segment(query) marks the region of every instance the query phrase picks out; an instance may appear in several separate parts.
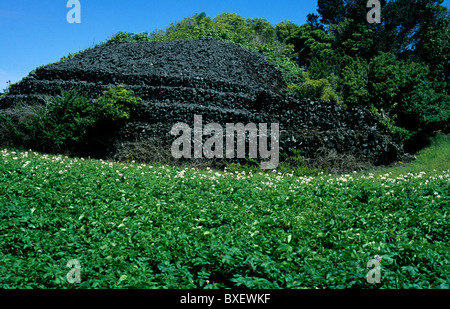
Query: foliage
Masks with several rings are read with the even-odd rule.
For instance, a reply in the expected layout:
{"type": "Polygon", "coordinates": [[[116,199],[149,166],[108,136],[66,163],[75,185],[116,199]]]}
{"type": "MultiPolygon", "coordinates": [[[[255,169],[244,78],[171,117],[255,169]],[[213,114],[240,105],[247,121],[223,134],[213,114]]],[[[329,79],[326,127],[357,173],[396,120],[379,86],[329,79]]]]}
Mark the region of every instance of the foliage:
{"type": "Polygon", "coordinates": [[[140,42],[149,41],[149,38],[148,33],[141,33],[137,34],[128,32],[118,32],[118,33],[114,35],[108,40],[106,44],[111,44],[115,42],[122,41],[136,42],[140,42]]]}
{"type": "Polygon", "coordinates": [[[224,32],[228,31],[234,33],[238,33],[244,36],[246,36],[249,30],[245,21],[242,17],[237,14],[233,13],[222,13],[213,19],[214,24],[213,28],[219,32],[224,32]]]}
{"type": "Polygon", "coordinates": [[[131,110],[139,104],[142,99],[136,96],[133,90],[127,90],[124,85],[119,85],[116,87],[110,88],[102,93],[104,94],[96,100],[94,100],[92,105],[86,110],[92,113],[98,119],[106,119],[113,122],[118,120],[125,119],[129,119],[131,110]]]}
{"type": "Polygon", "coordinates": [[[364,60],[359,58],[355,58],[352,63],[346,66],[342,71],[342,77],[340,81],[342,94],[344,98],[345,104],[349,106],[368,105],[370,101],[371,97],[371,93],[369,92],[368,85],[370,81],[370,77],[369,64],[364,60]]]}
{"type": "Polygon", "coordinates": [[[79,96],[75,90],[67,91],[62,91],[62,95],[50,98],[50,102],[45,113],[39,114],[32,120],[31,129],[42,134],[39,139],[47,146],[56,148],[56,152],[60,150],[66,145],[70,145],[73,142],[80,142],[87,131],[91,127],[95,121],[86,111],[90,103],[86,97],[79,96]]]}
{"type": "Polygon", "coordinates": [[[395,121],[397,115],[392,116],[387,114],[383,109],[379,109],[374,106],[371,110],[374,116],[379,120],[381,125],[383,126],[385,130],[391,134],[395,140],[399,142],[403,142],[409,140],[413,137],[414,133],[410,132],[410,131],[402,127],[396,126],[395,121]]]}
{"type": "Polygon", "coordinates": [[[318,5],[320,24],[312,20],[290,40],[296,40],[295,48],[302,56],[299,63],[306,67],[308,75],[314,79],[327,78],[332,74],[338,79],[337,91],[347,106],[359,106],[382,109],[392,116],[390,122],[405,136],[418,136],[417,133],[430,134],[435,130],[448,130],[449,74],[448,59],[450,48],[448,37],[450,21],[448,9],[442,6],[442,1],[424,0],[403,0],[381,1],[382,11],[382,24],[369,24],[364,15],[368,12],[365,8],[366,1],[354,0],[319,0],[318,5]],[[316,46],[321,48],[321,52],[317,52],[316,46]]]}
{"type": "Polygon", "coordinates": [[[340,102],[341,100],[334,91],[331,86],[330,82],[326,79],[314,80],[307,78],[305,82],[299,85],[295,84],[288,86],[289,90],[299,94],[303,98],[316,99],[321,99],[325,101],[329,101],[340,102]]]}
{"type": "Polygon", "coordinates": [[[390,115],[392,124],[401,135],[412,137],[419,131],[430,131],[446,128],[449,117],[449,95],[445,93],[445,86],[432,76],[429,68],[426,64],[407,60],[399,60],[393,53],[381,53],[368,61],[359,57],[354,58],[342,71],[342,77],[338,82],[344,103],[348,106],[363,106],[373,109],[383,110],[390,115]]]}
{"type": "Polygon", "coordinates": [[[101,97],[93,101],[81,95],[75,90],[66,91],[61,88],[61,95],[48,98],[46,104],[26,107],[18,106],[17,110],[29,109],[26,114],[30,116],[25,119],[20,118],[15,121],[9,117],[1,115],[0,122],[5,130],[12,133],[11,139],[14,145],[25,145],[30,148],[53,152],[73,151],[88,142],[93,132],[105,129],[111,131],[114,125],[124,119],[129,119],[131,109],[137,105],[141,99],[135,96],[133,90],[126,90],[124,86],[120,85],[106,90],[101,97]]]}
{"type": "MultiPolygon", "coordinates": [[[[94,119],[85,112],[89,105],[89,100],[85,97],[79,96],[75,90],[69,91],[61,90],[61,96],[49,97],[45,106],[35,106],[31,107],[31,113],[29,118],[25,120],[20,119],[15,125],[23,139],[32,139],[28,147],[52,151],[60,151],[65,147],[70,148],[82,141],[83,137],[94,122],[94,119]]],[[[23,110],[25,107],[18,106],[18,110],[23,110]]]]}
{"type": "Polygon", "coordinates": [[[401,174],[393,174],[389,171],[347,175],[317,175],[307,176],[276,172],[223,172],[132,163],[126,164],[66,157],[61,155],[44,155],[30,151],[2,150],[0,156],[0,231],[0,288],[65,288],[69,289],[154,288],[276,288],[313,288],[326,289],[363,288],[368,289],[449,288],[449,232],[448,228],[449,178],[448,161],[443,170],[410,172],[407,166],[401,174]],[[368,271],[366,264],[376,254],[381,256],[381,284],[369,284],[366,279],[368,271]],[[81,264],[81,284],[67,283],[67,261],[77,259],[81,264]]]}
{"type": "Polygon", "coordinates": [[[294,36],[297,32],[299,28],[296,24],[290,21],[280,21],[275,27],[275,31],[277,40],[283,43],[287,43],[290,38],[294,37],[294,36]]]}
{"type": "Polygon", "coordinates": [[[434,85],[433,87],[433,81],[428,81],[424,80],[417,83],[411,92],[404,94],[404,98],[401,111],[403,126],[412,130],[421,130],[430,131],[439,130],[448,131],[449,127],[450,109],[450,95],[438,91],[434,85]]]}
{"type": "Polygon", "coordinates": [[[287,25],[281,24],[284,28],[288,26],[288,30],[280,29],[285,42],[292,45],[297,56],[296,60],[301,68],[309,68],[313,59],[317,59],[321,61],[328,59],[334,55],[331,43],[332,43],[332,37],[321,28],[317,28],[307,24],[295,28],[288,24],[287,25]]]}

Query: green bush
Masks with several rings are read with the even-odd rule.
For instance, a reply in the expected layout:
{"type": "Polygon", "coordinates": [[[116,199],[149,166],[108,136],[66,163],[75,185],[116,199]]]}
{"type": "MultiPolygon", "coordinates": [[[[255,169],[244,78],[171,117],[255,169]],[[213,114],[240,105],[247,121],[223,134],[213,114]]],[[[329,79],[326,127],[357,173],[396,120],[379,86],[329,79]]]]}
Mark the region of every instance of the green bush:
{"type": "Polygon", "coordinates": [[[404,94],[404,99],[402,103],[402,110],[404,125],[412,129],[413,130],[424,129],[428,131],[439,130],[448,131],[449,127],[450,105],[450,95],[438,92],[427,83],[418,83],[418,85],[409,93],[404,94]],[[412,119],[415,126],[411,126],[411,121],[412,119]]]}
{"type": "Polygon", "coordinates": [[[383,109],[379,109],[374,106],[371,110],[374,116],[379,120],[381,125],[399,142],[403,142],[412,138],[415,134],[402,127],[395,125],[395,120],[397,117],[397,115],[391,116],[386,113],[383,109]]]}
{"type": "Polygon", "coordinates": [[[317,99],[321,99],[325,101],[341,102],[340,98],[334,91],[331,86],[330,82],[326,79],[315,80],[307,78],[305,82],[301,84],[293,84],[288,86],[288,89],[293,92],[298,93],[302,98],[317,99]]]}
{"type": "Polygon", "coordinates": [[[385,116],[381,117],[386,128],[401,140],[410,139],[420,132],[430,132],[441,129],[445,131],[448,127],[450,104],[450,97],[445,91],[445,85],[434,79],[427,64],[405,60],[398,59],[394,53],[380,53],[368,61],[358,57],[352,60],[343,68],[339,84],[344,103],[348,106],[359,106],[371,108],[376,113],[385,110],[385,115],[390,114],[389,118],[385,116]]]}
{"type": "MultiPolygon", "coordinates": [[[[114,127],[130,117],[130,111],[142,100],[131,91],[120,85],[106,91],[95,101],[78,94],[77,90],[68,91],[61,89],[61,95],[48,98],[45,105],[27,106],[16,106],[17,113],[26,109],[28,118],[20,117],[14,120],[10,117],[2,115],[0,119],[2,131],[12,132],[11,141],[13,145],[53,152],[73,152],[91,143],[93,139],[100,140],[106,137],[101,134],[109,134],[114,127]]],[[[5,145],[10,143],[3,141],[5,145]]]]}
{"type": "Polygon", "coordinates": [[[104,94],[96,100],[95,99],[87,110],[87,111],[92,113],[97,119],[105,119],[111,121],[116,121],[124,119],[129,119],[131,110],[139,104],[142,99],[136,96],[133,90],[127,90],[123,85],[119,85],[114,88],[110,88],[102,93],[104,94]]]}
{"type": "Polygon", "coordinates": [[[365,60],[355,59],[348,65],[342,70],[342,77],[340,80],[340,85],[342,97],[344,98],[344,103],[348,106],[366,106],[370,103],[370,98],[371,93],[369,92],[368,85],[370,80],[369,73],[369,66],[365,60]]]}
{"type": "Polygon", "coordinates": [[[148,33],[141,33],[137,34],[128,32],[119,32],[110,38],[106,43],[107,44],[111,44],[115,42],[122,41],[137,42],[141,42],[150,41],[150,39],[148,33]]]}
{"type": "Polygon", "coordinates": [[[50,98],[46,109],[42,109],[32,118],[31,122],[28,126],[29,130],[36,132],[37,141],[41,143],[44,149],[50,150],[58,152],[66,148],[71,148],[82,141],[85,135],[95,122],[94,117],[87,112],[91,101],[87,98],[79,95],[76,90],[67,91],[61,90],[61,96],[56,96],[50,98]]]}

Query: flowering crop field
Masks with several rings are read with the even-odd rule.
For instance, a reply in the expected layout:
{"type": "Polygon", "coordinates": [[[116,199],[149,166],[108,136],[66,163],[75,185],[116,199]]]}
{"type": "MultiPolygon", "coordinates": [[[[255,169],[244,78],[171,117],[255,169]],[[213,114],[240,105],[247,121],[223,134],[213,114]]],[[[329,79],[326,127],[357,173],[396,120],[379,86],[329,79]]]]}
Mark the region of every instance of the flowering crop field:
{"type": "Polygon", "coordinates": [[[395,174],[391,172],[358,173],[337,176],[322,173],[312,176],[297,176],[293,173],[234,171],[220,171],[133,163],[123,163],[41,154],[30,151],[15,151],[6,149],[0,152],[0,288],[233,288],[237,287],[283,289],[306,288],[450,288],[449,169],[395,174]],[[381,257],[381,283],[369,283],[367,263],[377,255],[381,257]],[[68,283],[68,261],[74,259],[80,262],[80,283],[68,283]]]}

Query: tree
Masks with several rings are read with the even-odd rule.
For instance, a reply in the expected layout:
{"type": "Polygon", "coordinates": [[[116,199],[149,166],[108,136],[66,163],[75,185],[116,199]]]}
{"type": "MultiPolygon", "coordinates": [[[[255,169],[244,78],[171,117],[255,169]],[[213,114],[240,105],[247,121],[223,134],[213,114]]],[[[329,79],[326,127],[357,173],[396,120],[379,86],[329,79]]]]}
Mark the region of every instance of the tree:
{"type": "Polygon", "coordinates": [[[223,13],[214,18],[213,23],[213,28],[221,32],[225,32],[227,31],[244,36],[246,36],[249,32],[247,25],[242,17],[237,14],[233,13],[223,13]]]}
{"type": "Polygon", "coordinates": [[[324,29],[322,24],[321,24],[319,20],[319,16],[315,14],[308,14],[307,17],[307,24],[314,28],[319,28],[323,30],[324,29]]]}
{"type": "Polygon", "coordinates": [[[249,38],[254,44],[259,44],[263,45],[269,43],[274,45],[276,38],[276,31],[274,27],[265,19],[260,18],[252,19],[250,18],[246,20],[246,23],[250,33],[249,38]]]}
{"type": "Polygon", "coordinates": [[[392,53],[380,53],[369,61],[359,58],[354,58],[352,62],[343,69],[340,84],[342,90],[341,94],[344,99],[344,103],[350,106],[363,106],[384,111],[392,116],[393,124],[406,129],[413,134],[423,131],[430,132],[438,128],[444,128],[448,120],[450,109],[450,96],[438,90],[438,80],[432,78],[428,65],[408,60],[402,60],[392,53]]]}
{"type": "Polygon", "coordinates": [[[332,49],[332,37],[322,29],[314,27],[308,24],[301,25],[303,26],[298,27],[294,34],[287,38],[286,42],[293,45],[295,51],[298,55],[298,62],[301,67],[309,68],[313,59],[319,59],[320,61],[334,57],[334,52],[332,49]]]}
{"type": "Polygon", "coordinates": [[[421,17],[422,19],[414,36],[415,40],[415,45],[414,56],[418,59],[428,64],[434,77],[442,77],[449,87],[450,67],[450,11],[445,7],[441,6],[442,0],[440,1],[426,1],[426,9],[422,10],[423,14],[421,17]]]}
{"type": "MultiPolygon", "coordinates": [[[[345,18],[351,19],[357,23],[367,23],[367,18],[366,20],[368,10],[367,7],[367,0],[318,0],[318,8],[317,10],[321,18],[320,21],[323,25],[336,24],[343,21],[345,18]]],[[[386,3],[386,0],[379,0],[383,8],[386,3]]]]}
{"type": "Polygon", "coordinates": [[[318,0],[318,8],[317,10],[321,18],[321,22],[325,25],[338,23],[344,19],[345,15],[345,9],[344,0],[318,0]]]}
{"type": "Polygon", "coordinates": [[[283,43],[285,43],[293,37],[297,32],[299,28],[296,24],[290,21],[282,21],[277,24],[275,28],[277,40],[283,43]]]}
{"type": "Polygon", "coordinates": [[[369,91],[369,73],[370,75],[369,65],[366,60],[359,57],[351,58],[351,63],[345,67],[342,71],[342,77],[340,81],[341,90],[341,94],[344,99],[344,103],[349,106],[355,106],[368,105],[371,101],[371,94],[369,91]]]}
{"type": "Polygon", "coordinates": [[[367,24],[363,24],[357,23],[352,19],[345,18],[344,20],[336,24],[328,25],[329,32],[333,38],[333,48],[339,53],[343,55],[348,55],[353,57],[358,56],[368,60],[375,53],[373,49],[375,38],[373,31],[367,24]]]}
{"type": "Polygon", "coordinates": [[[163,38],[171,40],[185,39],[189,39],[198,38],[202,34],[208,29],[212,28],[212,20],[204,12],[199,14],[194,14],[193,16],[185,18],[181,21],[171,24],[164,32],[163,38]]]}

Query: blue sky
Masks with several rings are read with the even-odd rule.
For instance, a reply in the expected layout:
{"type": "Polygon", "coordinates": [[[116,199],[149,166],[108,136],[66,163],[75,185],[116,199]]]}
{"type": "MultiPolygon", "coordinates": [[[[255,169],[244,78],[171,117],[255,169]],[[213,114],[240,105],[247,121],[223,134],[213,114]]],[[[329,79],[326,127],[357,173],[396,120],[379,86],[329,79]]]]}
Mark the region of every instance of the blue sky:
{"type": "MultiPolygon", "coordinates": [[[[276,1],[258,0],[157,0],[134,0],[130,1],[108,0],[79,0],[81,4],[81,24],[69,24],[65,18],[70,9],[66,7],[68,0],[0,0],[0,92],[7,87],[7,81],[16,82],[22,79],[32,70],[42,65],[58,61],[63,57],[87,48],[103,41],[120,31],[135,32],[150,32],[156,29],[164,29],[170,24],[197,13],[205,12],[208,16],[213,17],[225,12],[231,12],[236,13],[245,18],[265,18],[274,25],[281,21],[289,20],[299,25],[305,23],[307,14],[316,12],[317,6],[317,0],[280,0],[276,1]]],[[[443,4],[448,6],[450,0],[446,0],[443,4]]]]}

